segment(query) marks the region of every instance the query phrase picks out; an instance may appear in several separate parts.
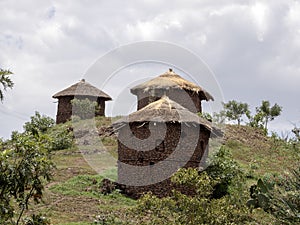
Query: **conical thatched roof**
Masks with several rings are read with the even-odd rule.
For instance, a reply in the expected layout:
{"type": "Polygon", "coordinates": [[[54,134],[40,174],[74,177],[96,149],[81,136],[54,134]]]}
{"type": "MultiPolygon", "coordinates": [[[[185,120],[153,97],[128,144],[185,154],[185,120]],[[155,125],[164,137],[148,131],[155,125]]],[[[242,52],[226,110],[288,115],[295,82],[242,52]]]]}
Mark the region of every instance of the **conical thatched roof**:
{"type": "Polygon", "coordinates": [[[137,95],[138,91],[142,90],[144,92],[155,89],[169,89],[173,88],[176,89],[176,88],[197,92],[201,98],[206,100],[206,101],[210,100],[214,100],[212,96],[205,90],[201,87],[191,82],[186,80],[174,72],[170,68],[169,71],[155,78],[136,86],[131,89],[131,93],[137,95]]]}
{"type": "Polygon", "coordinates": [[[126,116],[119,120],[114,123],[117,128],[119,124],[134,122],[171,122],[188,123],[199,124],[204,125],[207,129],[211,130],[212,126],[210,122],[198,116],[174,101],[170,100],[168,97],[164,96],[162,98],[156,101],[151,103],[143,108],[133,113],[128,116],[126,116]]]}
{"type": "Polygon", "coordinates": [[[53,98],[57,98],[65,96],[87,96],[100,97],[105,99],[106,100],[112,100],[112,99],[109,95],[104,92],[93,86],[89,83],[82,79],[81,81],[53,95],[53,98]]]}

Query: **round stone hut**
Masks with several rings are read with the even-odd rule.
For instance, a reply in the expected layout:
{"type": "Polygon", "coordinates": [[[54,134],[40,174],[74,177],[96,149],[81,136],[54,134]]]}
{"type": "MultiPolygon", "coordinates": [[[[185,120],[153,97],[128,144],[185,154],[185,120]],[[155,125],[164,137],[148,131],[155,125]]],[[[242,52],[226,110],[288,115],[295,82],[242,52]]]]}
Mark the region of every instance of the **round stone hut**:
{"type": "Polygon", "coordinates": [[[186,80],[177,74],[170,68],[169,71],[155,78],[136,86],[131,89],[131,93],[137,96],[138,102],[137,110],[138,110],[144,107],[150,103],[155,101],[165,95],[191,111],[192,112],[202,112],[201,101],[204,100],[208,101],[210,100],[214,100],[212,96],[205,90],[201,87],[191,82],[186,80]]]}
{"type": "Polygon", "coordinates": [[[185,167],[199,168],[201,160],[207,147],[212,127],[210,122],[198,116],[182,106],[165,96],[161,97],[163,98],[149,104],[143,108],[117,121],[113,125],[118,132],[118,183],[123,185],[123,190],[126,194],[135,198],[139,197],[144,193],[150,191],[156,195],[161,197],[169,195],[174,187],[170,180],[170,176],[180,168],[185,167]]]}
{"type": "Polygon", "coordinates": [[[58,99],[58,103],[56,119],[56,123],[63,123],[67,121],[71,118],[72,114],[72,106],[71,102],[75,97],[78,99],[90,99],[88,100],[93,101],[97,102],[97,105],[100,109],[95,112],[95,116],[105,116],[105,101],[113,100],[112,99],[109,95],[104,92],[93,86],[89,83],[82,79],[81,81],[53,95],[53,98],[57,98],[58,99]]]}

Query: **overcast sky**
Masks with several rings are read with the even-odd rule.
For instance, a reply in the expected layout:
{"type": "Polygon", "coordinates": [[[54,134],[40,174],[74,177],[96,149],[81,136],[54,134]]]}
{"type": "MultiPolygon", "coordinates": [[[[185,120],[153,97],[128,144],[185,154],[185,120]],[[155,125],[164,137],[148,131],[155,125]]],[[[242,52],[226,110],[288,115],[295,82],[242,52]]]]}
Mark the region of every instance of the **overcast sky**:
{"type": "MultiPolygon", "coordinates": [[[[214,1],[209,0],[163,1],[150,0],[138,1],[97,1],[89,0],[75,1],[1,0],[0,39],[0,68],[11,70],[15,74],[11,77],[15,84],[14,88],[5,92],[5,100],[0,106],[0,137],[8,138],[12,130],[22,130],[22,125],[37,111],[55,118],[56,110],[56,100],[51,98],[53,94],[80,80],[97,59],[110,51],[123,45],[140,41],[163,41],[183,47],[197,54],[213,72],[221,88],[225,102],[232,99],[249,103],[252,110],[264,100],[269,100],[272,104],[277,103],[283,107],[282,116],[269,124],[271,129],[284,132],[291,129],[294,123],[300,125],[299,87],[300,81],[300,2],[295,0],[253,1],[236,1],[232,0],[214,1]]],[[[117,100],[120,93],[128,92],[132,82],[163,73],[168,69],[168,65],[147,64],[127,67],[118,72],[120,79],[114,79],[114,85],[107,85],[103,90],[117,100]],[[130,81],[125,76],[132,71],[142,76],[130,81]]],[[[131,103],[118,108],[117,114],[126,114],[133,108],[132,104],[135,100],[134,96],[130,97],[131,103]]],[[[114,100],[108,104],[108,110],[114,107],[114,100]]]]}

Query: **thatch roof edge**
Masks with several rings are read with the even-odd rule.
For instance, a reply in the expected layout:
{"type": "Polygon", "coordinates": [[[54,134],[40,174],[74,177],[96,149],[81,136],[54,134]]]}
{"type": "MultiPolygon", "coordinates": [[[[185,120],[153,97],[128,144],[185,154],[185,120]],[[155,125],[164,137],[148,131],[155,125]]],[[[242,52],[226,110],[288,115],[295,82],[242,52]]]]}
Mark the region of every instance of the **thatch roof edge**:
{"type": "Polygon", "coordinates": [[[171,100],[168,97],[164,96],[162,98],[154,102],[135,112],[131,113],[131,114],[120,119],[113,123],[114,127],[119,127],[123,124],[126,124],[134,122],[153,122],[172,123],[179,122],[177,123],[197,124],[205,126],[208,130],[212,131],[212,126],[211,122],[200,117],[194,113],[190,112],[190,111],[179,104],[171,100]]]}
{"type": "Polygon", "coordinates": [[[83,79],[82,80],[58,92],[51,97],[56,98],[58,98],[66,96],[88,96],[104,98],[106,100],[104,101],[112,100],[112,98],[107,94],[106,93],[87,82],[83,79]]]}

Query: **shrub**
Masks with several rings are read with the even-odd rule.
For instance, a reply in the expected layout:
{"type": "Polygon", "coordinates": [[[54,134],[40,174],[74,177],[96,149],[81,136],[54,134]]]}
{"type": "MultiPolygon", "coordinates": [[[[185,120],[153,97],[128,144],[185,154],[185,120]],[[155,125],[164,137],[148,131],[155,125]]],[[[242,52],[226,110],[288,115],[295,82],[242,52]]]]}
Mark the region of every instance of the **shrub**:
{"type": "Polygon", "coordinates": [[[31,216],[24,219],[24,224],[27,225],[49,225],[51,224],[49,220],[45,217],[40,214],[35,214],[31,215],[31,216]]]}
{"type": "Polygon", "coordinates": [[[48,134],[51,139],[51,150],[59,150],[71,148],[73,145],[73,136],[74,136],[71,128],[68,126],[64,124],[59,124],[61,125],[57,125],[49,130],[48,134]]]}
{"type": "Polygon", "coordinates": [[[76,99],[76,98],[71,101],[72,107],[72,111],[73,115],[79,116],[82,119],[88,119],[94,117],[96,112],[97,113],[100,110],[98,105],[96,101],[92,101],[87,98],[85,99],[76,99]]]}
{"type": "Polygon", "coordinates": [[[38,112],[36,110],[35,115],[30,117],[30,121],[25,123],[25,124],[23,127],[25,131],[33,134],[36,134],[40,132],[42,133],[46,133],[46,131],[50,128],[54,126],[55,122],[52,118],[44,115],[42,115],[38,112]]]}
{"type": "Polygon", "coordinates": [[[216,181],[214,180],[205,172],[199,174],[197,170],[189,168],[190,169],[181,169],[172,177],[172,181],[178,184],[191,186],[195,188],[197,194],[193,197],[185,195],[177,191],[173,191],[173,196],[159,199],[151,194],[147,194],[138,201],[138,205],[134,210],[135,218],[139,224],[209,224],[213,225],[224,224],[245,224],[251,220],[248,214],[248,210],[244,204],[239,204],[240,200],[237,196],[241,197],[244,194],[240,193],[237,195],[227,195],[217,199],[212,199],[211,197],[216,181]]]}
{"type": "Polygon", "coordinates": [[[285,188],[276,186],[272,192],[272,196],[273,196],[271,201],[272,213],[277,219],[281,224],[300,224],[300,168],[293,170],[291,174],[286,181],[285,188]]]}
{"type": "Polygon", "coordinates": [[[12,137],[5,145],[1,147],[0,156],[0,224],[19,224],[20,221],[24,212],[28,207],[30,198],[37,202],[41,199],[43,192],[43,188],[44,180],[50,180],[51,176],[50,172],[53,167],[53,165],[50,159],[49,148],[49,140],[47,136],[42,134],[37,135],[33,135],[30,133],[25,133],[21,134],[17,132],[13,132],[12,137]]]}
{"type": "Polygon", "coordinates": [[[292,175],[285,178],[277,179],[283,176],[274,176],[267,174],[264,178],[265,182],[261,179],[258,180],[257,184],[251,186],[250,190],[250,194],[251,198],[247,203],[248,206],[254,208],[261,208],[270,213],[275,217],[279,224],[285,224],[289,225],[296,224],[300,224],[300,167],[297,169],[292,171],[292,175]]]}
{"type": "Polygon", "coordinates": [[[215,198],[219,198],[229,193],[229,186],[237,179],[241,179],[243,175],[242,171],[237,162],[233,160],[232,156],[229,150],[229,149],[224,146],[222,146],[219,151],[215,153],[212,157],[210,164],[207,168],[206,171],[207,173],[213,180],[218,181],[214,187],[213,196],[215,198]]]}

